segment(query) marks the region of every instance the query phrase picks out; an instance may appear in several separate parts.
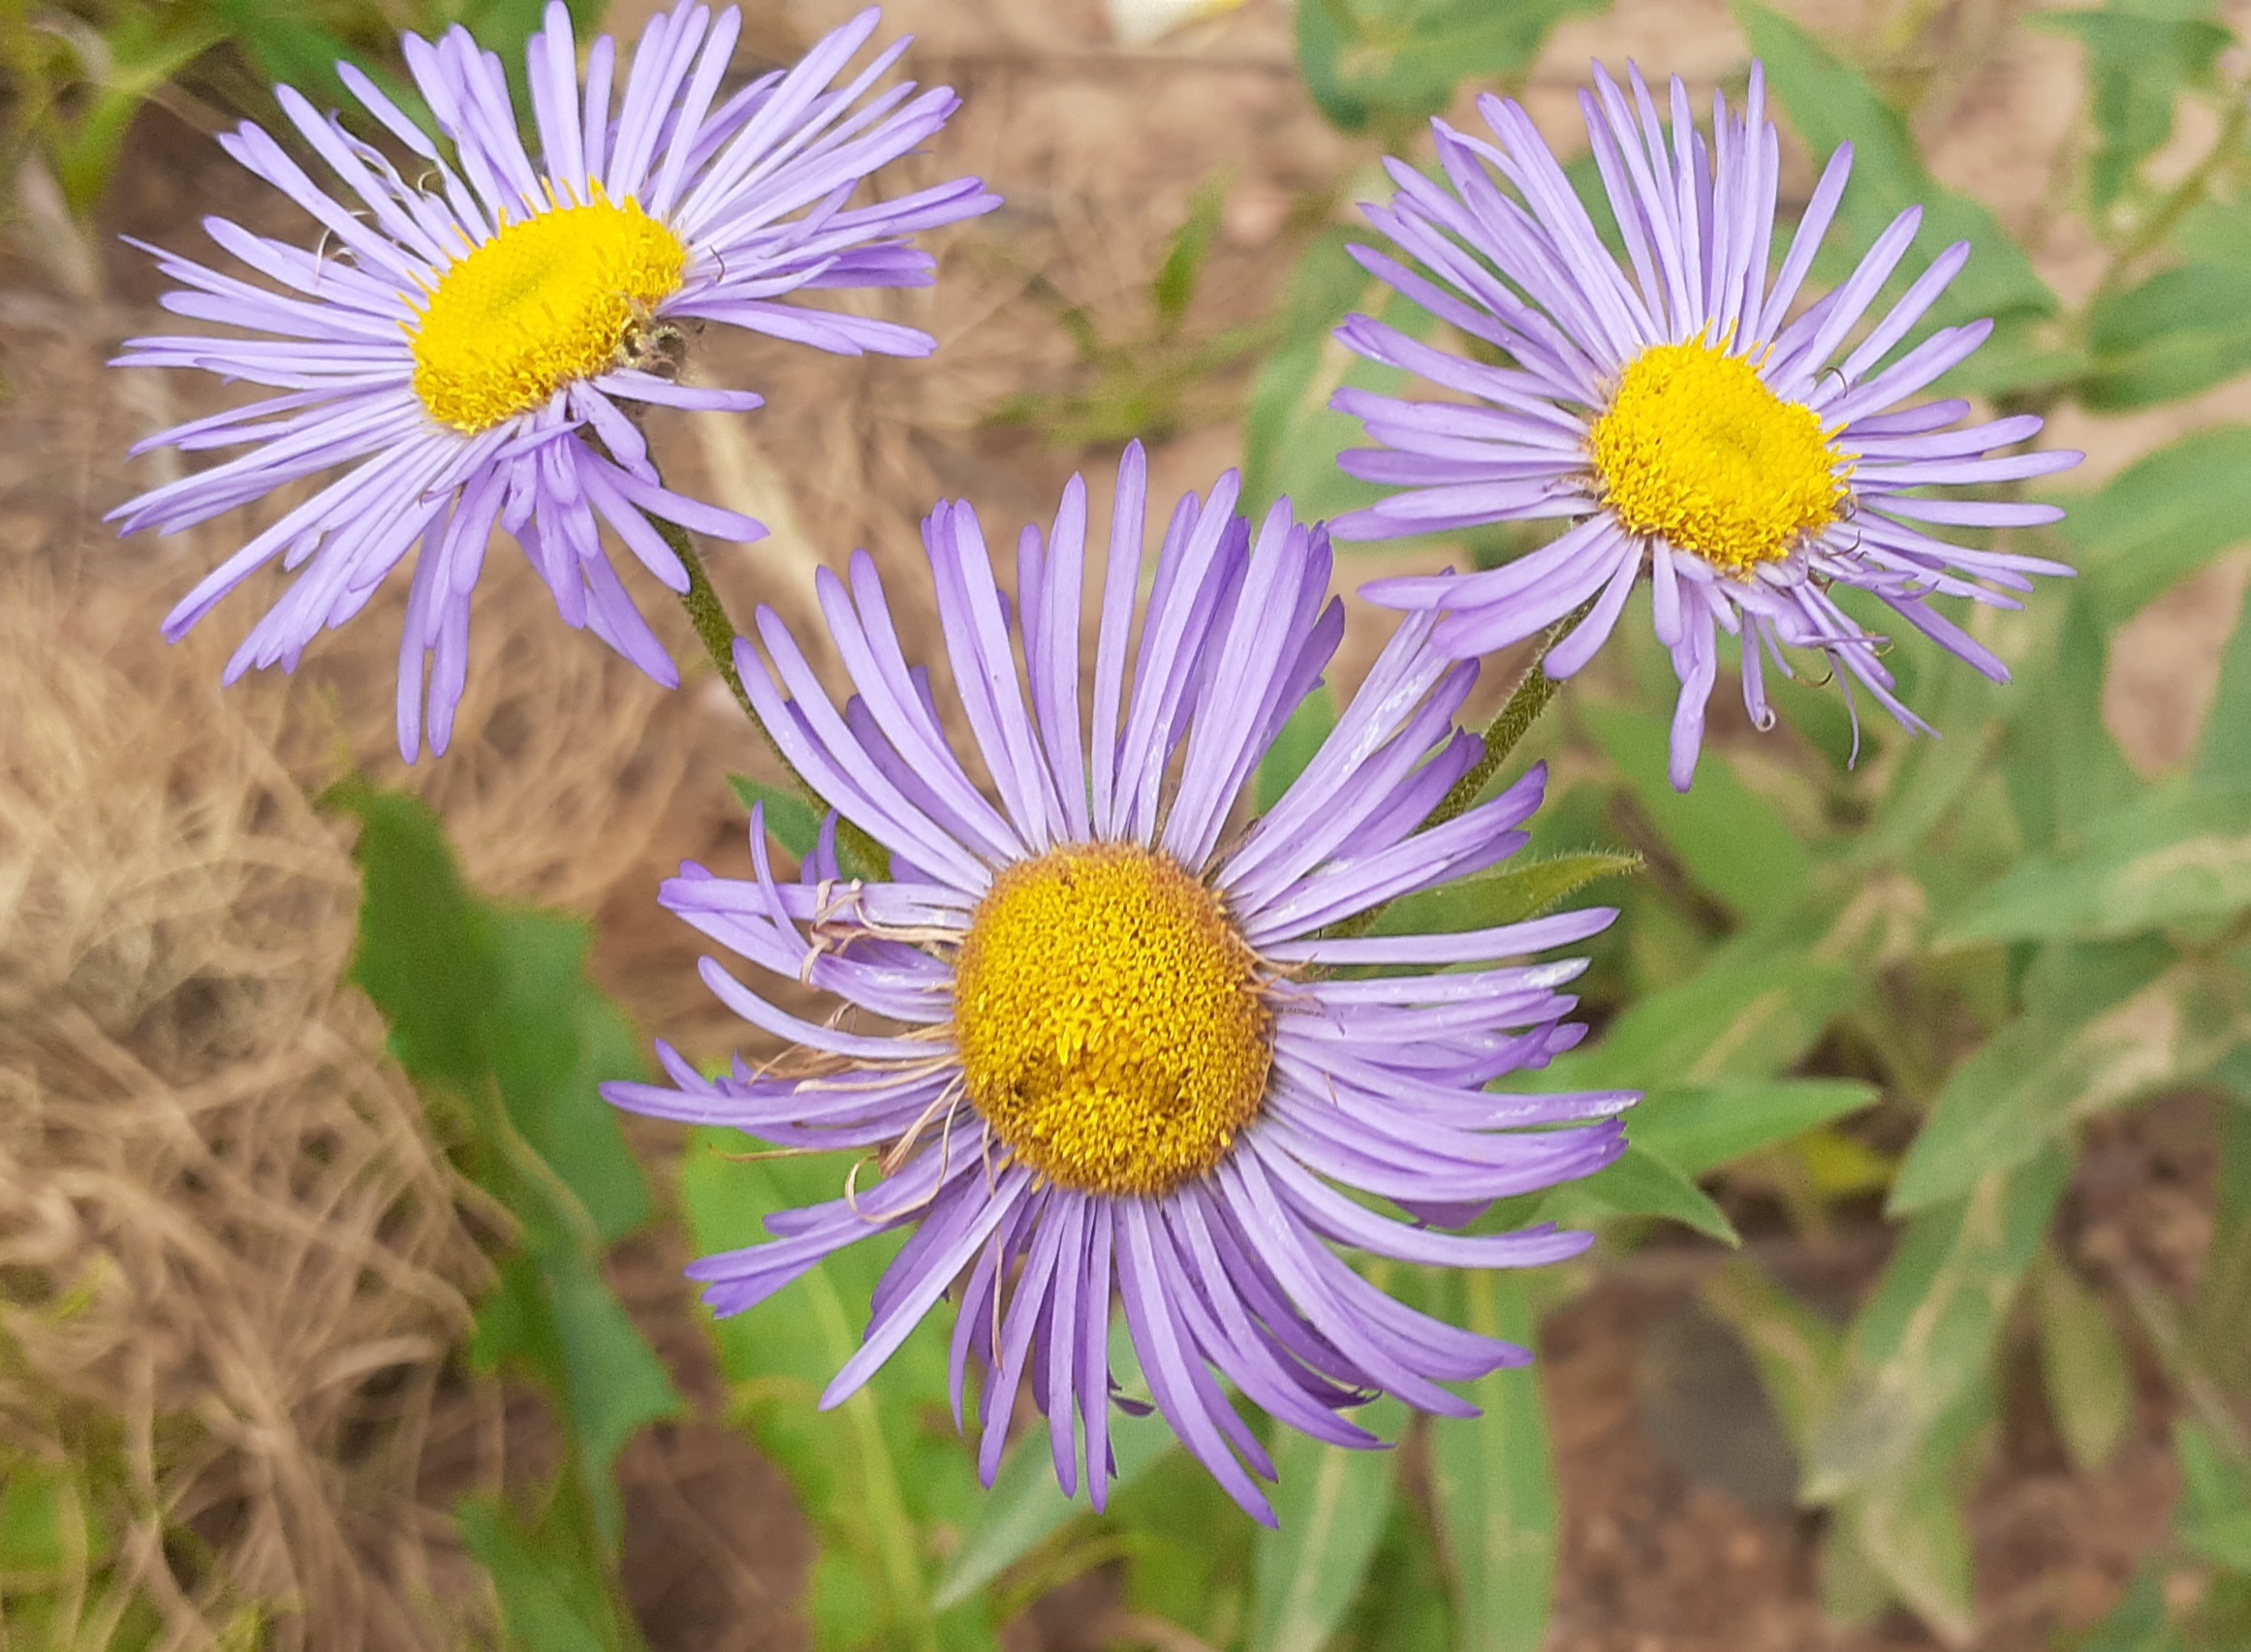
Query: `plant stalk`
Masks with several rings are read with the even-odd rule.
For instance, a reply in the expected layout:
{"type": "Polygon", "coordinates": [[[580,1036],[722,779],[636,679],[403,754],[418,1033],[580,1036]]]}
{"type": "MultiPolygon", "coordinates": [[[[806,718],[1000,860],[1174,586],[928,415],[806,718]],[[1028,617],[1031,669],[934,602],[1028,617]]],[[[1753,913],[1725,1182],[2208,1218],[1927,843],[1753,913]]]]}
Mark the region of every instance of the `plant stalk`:
{"type": "MultiPolygon", "coordinates": [[[[680,599],[701,642],[742,711],[796,788],[820,816],[828,813],[832,807],[789,761],[752,703],[734,660],[734,645],[740,636],[707,574],[686,529],[652,515],[645,517],[679,559],[687,575],[688,588],[680,599]]],[[[839,817],[838,835],[841,857],[870,868],[878,876],[888,876],[889,858],[885,851],[857,825],[839,817]]]]}
{"type": "Polygon", "coordinates": [[[1483,734],[1485,749],[1477,764],[1452,788],[1423,824],[1423,831],[1442,825],[1464,813],[1497,773],[1513,750],[1559,692],[1560,682],[1545,673],[1544,665],[1548,653],[1577,628],[1592,607],[1589,602],[1549,628],[1535,657],[1483,734]]]}

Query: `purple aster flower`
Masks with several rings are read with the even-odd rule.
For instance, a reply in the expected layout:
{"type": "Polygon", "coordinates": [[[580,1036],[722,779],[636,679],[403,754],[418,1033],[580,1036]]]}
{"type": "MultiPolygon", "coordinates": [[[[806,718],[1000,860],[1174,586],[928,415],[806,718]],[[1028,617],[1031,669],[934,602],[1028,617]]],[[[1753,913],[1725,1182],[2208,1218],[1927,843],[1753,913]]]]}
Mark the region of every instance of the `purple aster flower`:
{"type": "Polygon", "coordinates": [[[341,470],[209,574],[166,618],[174,640],[253,572],[277,558],[297,577],[233,656],[229,682],[253,666],[293,668],[319,629],[342,625],[419,544],[401,647],[397,717],[401,751],[412,762],[422,744],[425,662],[430,747],[444,751],[465,678],[470,600],[494,527],[515,536],[547,583],[566,624],[590,630],[660,683],[675,687],[678,673],[610,563],[602,524],[663,584],[684,593],[689,575],[649,517],[742,542],[765,535],[758,522],[666,489],[629,408],[636,404],[746,411],[760,395],[677,383],[682,327],[722,323],[840,353],[927,354],[934,341],[907,327],[780,301],[804,290],[928,284],[933,265],[904,237],[996,205],[974,178],[855,208],[846,204],[864,177],[930,138],[958,105],[951,90],[897,85],[869,95],[906,43],[833,85],[878,24],[874,10],[824,39],[798,65],[720,97],[740,16],[685,5],[649,20],[613,101],[614,42],[595,40],[581,84],[568,12],[555,3],[525,52],[540,160],[526,152],[500,61],[457,26],[434,44],[408,34],[404,54],[439,135],[427,133],[348,63],[337,74],[391,140],[415,157],[411,183],[380,151],[284,85],[277,102],[342,188],[320,185],[267,133],[249,123],[221,140],[232,156],[308,212],[323,229],[316,246],[295,247],[212,217],[206,231],[270,287],[150,248],[180,289],[166,307],[246,334],[134,339],[118,365],[199,368],[282,392],[164,432],[137,448],[250,450],[122,506],[125,530],[179,531],[306,479],[341,470]]]}
{"type": "Polygon", "coordinates": [[[1437,351],[1363,316],[1349,319],[1338,336],[1360,355],[1420,375],[1461,398],[1424,403],[1344,389],[1331,405],[1360,419],[1382,447],[1341,455],[1349,474],[1404,490],[1332,524],[1338,539],[1378,539],[1540,517],[1572,524],[1549,544],[1502,567],[1456,579],[1393,578],[1366,588],[1380,604],[1451,610],[1434,635],[1439,647],[1466,659],[1528,638],[1591,603],[1586,618],[1546,657],[1549,676],[1570,676],[1602,647],[1643,570],[1651,576],[1655,628],[1681,683],[1672,735],[1672,783],[1688,788],[1718,667],[1717,632],[1739,635],[1743,699],[1756,725],[1771,727],[1764,664],[1792,675],[1782,645],[1820,650],[1909,730],[1928,730],[1897,698],[1874,637],[1840,609],[1831,587],[1856,586],[1994,681],[2009,677],[2000,660],[1930,603],[1938,594],[2011,608],[2032,574],[2069,575],[2054,561],[1936,538],[1949,527],[2030,527],[2061,516],[2048,505],[1926,497],[1929,486],[2028,480],[2076,465],[2076,452],[2000,453],[2042,428],[2031,415],[1963,426],[1968,401],[1899,405],[1977,351],[1992,323],[1945,327],[1893,356],[1968,258],[1966,242],[1948,247],[1864,333],[1856,331],[1915,237],[1922,209],[1901,212],[1842,285],[1790,316],[1848,179],[1850,144],[1832,155],[1771,280],[1779,148],[1755,63],[1739,119],[1716,93],[1709,144],[1696,133],[1683,84],[1672,81],[1670,141],[1643,80],[1630,70],[1631,101],[1602,69],[1581,102],[1596,162],[1631,267],[1621,269],[1521,107],[1487,95],[1478,105],[1497,144],[1433,123],[1445,187],[1393,160],[1396,199],[1367,216],[1425,275],[1376,250],[1354,249],[1365,269],[1507,360],[1492,366],[1437,351]]]}
{"type": "Polygon", "coordinates": [[[737,662],[759,712],[798,773],[891,856],[888,880],[844,882],[828,829],[796,883],[777,882],[754,813],[754,881],[724,880],[692,863],[663,888],[663,904],[761,969],[834,995],[840,1013],[818,1023],[788,1013],[707,958],[703,979],[731,1009],[794,1051],[711,1080],[660,1045],[672,1085],[608,1085],[614,1104],[674,1120],[735,1127],[787,1149],[863,1149],[883,1179],[767,1220],[772,1241],[694,1264],[713,1312],[732,1315],[776,1294],[829,1254],[886,1229],[915,1230],[879,1284],[865,1341],[823,1395],[833,1406],[862,1386],[957,1280],[951,1366],[957,1421],[968,1361],[983,1365],[981,1473],[991,1483],[1017,1389],[1028,1377],[1063,1487],[1103,1505],[1109,1469],[1107,1330],[1114,1291],[1156,1405],[1191,1451],[1246,1510],[1269,1523],[1270,1460],[1231,1405],[1222,1381],[1286,1423],[1341,1446],[1381,1443],[1342,1413],[1384,1392],[1445,1416],[1476,1413],[1444,1386],[1529,1359],[1523,1350],[1431,1320],[1385,1295],[1331,1252],[1335,1245],[1418,1263],[1488,1267],[1539,1264],[1577,1254],[1587,1238],[1544,1228],[1505,1234],[1451,1233],[1493,1201],[1591,1172],[1619,1153],[1625,1094],[1491,1094],[1485,1086],[1578,1043],[1563,986],[1582,963],[1504,961],[1597,933],[1615,914],[1599,909],[1466,933],[1351,936],[1355,916],[1490,866],[1519,848],[1546,781],[1541,769],[1456,817],[1420,830],[1483,748],[1453,723],[1477,670],[1429,648],[1430,617],[1406,620],[1323,748],[1268,815],[1231,830],[1241,793],[1292,710],[1316,684],[1344,629],[1326,539],[1277,503],[1253,537],[1233,474],[1172,513],[1138,642],[1128,644],[1142,559],[1146,468],[1137,444],[1121,463],[1091,678],[1082,676],[1079,614],[1086,573],[1086,489],[1074,478],[1049,534],[1023,530],[1013,617],[970,508],[944,504],[923,524],[951,671],[998,802],[986,800],[948,743],[927,674],[907,663],[871,560],[822,577],[821,604],[858,694],[837,712],[777,617],[758,616],[771,668],[744,641],[737,662]],[[852,1016],[876,1017],[898,1031],[843,1030],[852,1016]]]}

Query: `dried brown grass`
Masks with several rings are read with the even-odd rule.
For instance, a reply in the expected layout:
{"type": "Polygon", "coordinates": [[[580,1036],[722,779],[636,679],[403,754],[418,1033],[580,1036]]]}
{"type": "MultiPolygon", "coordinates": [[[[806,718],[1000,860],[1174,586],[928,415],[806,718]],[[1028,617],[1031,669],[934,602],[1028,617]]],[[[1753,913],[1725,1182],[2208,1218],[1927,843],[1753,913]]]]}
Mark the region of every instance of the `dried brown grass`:
{"type": "Polygon", "coordinates": [[[113,1556],[77,1556],[61,1589],[75,1645],[138,1595],[161,1613],[165,1647],[213,1647],[264,1625],[260,1643],[332,1652],[442,1646],[465,1620],[448,1569],[451,1524],[422,1484],[434,1398],[488,1271],[467,1214],[477,1201],[431,1140],[418,1097],[383,1051],[383,1027],[366,1000],[339,982],[351,947],[358,882],[343,847],[235,697],[219,695],[209,668],[137,646],[130,673],[19,566],[0,595],[0,1451],[76,1472],[116,1539],[113,1556]]]}

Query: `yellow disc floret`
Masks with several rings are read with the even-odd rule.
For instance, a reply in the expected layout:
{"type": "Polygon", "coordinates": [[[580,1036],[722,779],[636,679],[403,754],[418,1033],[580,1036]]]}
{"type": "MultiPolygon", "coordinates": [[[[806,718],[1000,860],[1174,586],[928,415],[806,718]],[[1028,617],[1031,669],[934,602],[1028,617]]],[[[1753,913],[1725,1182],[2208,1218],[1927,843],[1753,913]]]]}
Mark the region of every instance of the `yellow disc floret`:
{"type": "Polygon", "coordinates": [[[1774,396],[1748,361],[1698,341],[1647,348],[1625,368],[1608,411],[1594,424],[1589,443],[1608,509],[1633,533],[1659,537],[1735,577],[1792,553],[1800,539],[1833,522],[1846,496],[1838,453],[1812,409],[1774,396]]]}
{"type": "Polygon", "coordinates": [[[956,963],[954,1027],[969,1100],[1016,1157],[1059,1186],[1114,1196],[1155,1196],[1214,1169],[1259,1110],[1270,1063],[1271,1014],[1260,991],[1255,957],[1211,889],[1167,857],[1133,846],[1077,845],[1009,868],[977,907],[956,963]]]}
{"type": "Polygon", "coordinates": [[[432,417],[464,432],[477,433],[544,405],[564,385],[607,370],[624,341],[636,314],[679,290],[688,253],[679,239],[630,201],[612,203],[597,193],[590,203],[548,210],[510,224],[443,273],[411,335],[415,392],[432,417]]]}

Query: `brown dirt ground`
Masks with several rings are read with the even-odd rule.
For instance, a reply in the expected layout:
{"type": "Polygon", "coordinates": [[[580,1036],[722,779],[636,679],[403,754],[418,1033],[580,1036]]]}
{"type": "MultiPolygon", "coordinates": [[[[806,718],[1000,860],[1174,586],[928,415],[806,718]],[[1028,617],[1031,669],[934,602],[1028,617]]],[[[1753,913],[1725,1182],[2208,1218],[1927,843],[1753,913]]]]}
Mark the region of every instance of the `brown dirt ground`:
{"type": "MultiPolygon", "coordinates": [[[[1079,304],[1121,344],[1147,332],[1146,285],[1199,184],[1224,178],[1222,232],[1188,325],[1195,337],[1263,314],[1288,269],[1303,221],[1327,212],[1374,155],[1321,122],[1293,78],[1286,10],[1266,0],[1142,48],[1117,48],[1093,0],[898,0],[886,25],[919,32],[911,71],[960,88],[968,107],[914,171],[929,177],[978,171],[1009,201],[1005,210],[945,237],[939,288],[868,300],[942,339],[932,362],[844,361],[744,340],[711,340],[703,370],[766,389],[769,409],[743,420],[659,419],[652,439],[677,477],[772,523],[774,538],[713,570],[739,615],[760,596],[801,618],[813,568],[864,544],[892,568],[912,562],[915,520],[943,494],[974,498],[994,531],[1046,511],[1071,468],[1107,469],[1110,451],[1057,451],[991,418],[1013,396],[1083,383],[1058,309],[1079,304]]],[[[707,670],[670,697],[555,624],[530,576],[497,556],[480,597],[478,649],[454,752],[405,771],[391,745],[390,703],[398,597],[316,645],[299,676],[238,689],[298,778],[316,784],[350,764],[419,791],[444,811],[480,888],[598,916],[597,974],[651,1031],[708,1053],[734,1037],[693,978],[694,945],[653,907],[654,885],[684,855],[735,869],[747,861],[723,770],[766,768],[707,670]]],[[[207,142],[208,111],[188,105],[140,121],[91,255],[99,285],[75,284],[47,224],[0,258],[0,604],[35,582],[59,587],[75,617],[47,646],[99,652],[151,692],[186,673],[214,674],[223,646],[163,647],[152,619],[250,525],[226,520],[172,543],[114,541],[101,513],[161,474],[164,460],[124,461],[132,439],[219,402],[212,386],[102,368],[120,339],[151,327],[158,283],[119,232],[191,250],[198,215],[215,209],[295,231],[207,142]]],[[[1556,1652],[1701,1652],[1932,1645],[1904,1617],[1842,1631],[1822,1622],[1806,1519],[1696,1481],[1651,1440],[1648,1348],[1665,1343],[1710,1255],[1680,1245],[1637,1258],[1554,1318],[1544,1345],[1567,1510],[1556,1652]]],[[[724,1395],[678,1276],[685,1241],[670,1221],[621,1252],[615,1279],[697,1402],[696,1419],[652,1430],[625,1460],[627,1585],[654,1647],[709,1652],[803,1644],[793,1607],[811,1547],[783,1481],[714,1418],[724,1395]]],[[[2104,1610],[2159,1530],[2171,1491],[2155,1383],[2145,1383],[2142,1424],[2108,1473],[2075,1478],[2040,1417],[2007,1433],[1973,1510],[1985,1632],[1979,1646],[2026,1652],[2104,1610]]],[[[2055,38],[1999,31],[2012,6],[1965,0],[1940,9],[1950,32],[1924,134],[1941,175],[1994,204],[2066,292],[2085,291],[2095,266],[2082,231],[2050,207],[2079,105],[2074,49],[2055,38]]],[[[2138,765],[2155,771],[2186,757],[2248,569],[2237,561],[2157,605],[2117,644],[2109,716],[2138,765]]],[[[2164,1235],[2152,1266],[2176,1279],[2194,1271],[2204,1209],[2195,1184],[2210,1123],[2191,1102],[2098,1129],[2072,1203],[2073,1238],[2164,1235]]],[[[1701,87],[1740,61],[1744,47],[1720,0],[1629,0],[1558,31],[1532,80],[1530,106],[1554,140],[1572,143],[1572,90],[1589,54],[1680,72],[1701,87]]],[[[2055,436],[2087,449],[2098,477],[2189,427],[2251,412],[2251,384],[2238,381],[2189,406],[2111,421],[2067,416],[2055,436]]],[[[1152,456],[1160,492],[1204,486],[1239,452],[1226,381],[1152,456]]],[[[753,0],[741,65],[784,60],[850,7],[753,0]]],[[[1879,8],[1826,0],[1789,8],[1847,36],[1877,38],[1879,8]]],[[[1848,1289],[1881,1261],[1865,1243],[1810,1260],[1848,1289]]],[[[1357,608],[1344,686],[1361,670],[1382,628],[1357,608]]],[[[247,624],[255,591],[227,604],[205,627],[231,641],[247,624]]],[[[636,1129],[660,1178],[672,1133],[636,1129]]],[[[684,662],[695,652],[678,615],[655,615],[684,662]]]]}

